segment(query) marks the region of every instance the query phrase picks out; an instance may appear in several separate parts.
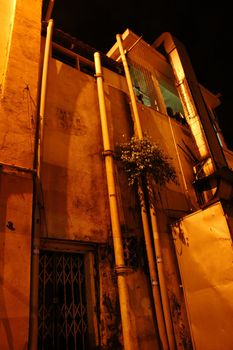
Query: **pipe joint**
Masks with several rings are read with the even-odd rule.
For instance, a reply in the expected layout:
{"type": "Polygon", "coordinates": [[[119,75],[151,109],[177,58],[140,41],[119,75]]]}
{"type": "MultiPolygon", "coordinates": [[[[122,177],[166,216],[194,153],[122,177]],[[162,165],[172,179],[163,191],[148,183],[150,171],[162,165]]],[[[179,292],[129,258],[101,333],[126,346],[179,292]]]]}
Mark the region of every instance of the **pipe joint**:
{"type": "Polygon", "coordinates": [[[102,153],[102,154],[104,157],[108,156],[112,156],[113,158],[114,152],[111,150],[104,150],[102,153]]]}
{"type": "Polygon", "coordinates": [[[126,275],[130,273],[132,273],[132,268],[129,267],[124,265],[118,265],[116,266],[115,267],[115,271],[117,276],[122,276],[126,275]]]}
{"type": "Polygon", "coordinates": [[[162,263],[163,261],[162,257],[158,256],[157,259],[156,257],[157,263],[162,263]]]}
{"type": "Polygon", "coordinates": [[[98,77],[103,78],[103,74],[101,73],[97,73],[93,75],[95,76],[93,77],[100,78],[98,77]]]}
{"type": "Polygon", "coordinates": [[[151,282],[152,286],[158,286],[158,281],[154,279],[152,279],[151,282]]]}
{"type": "Polygon", "coordinates": [[[177,81],[175,85],[176,85],[177,89],[178,88],[183,85],[181,84],[184,84],[184,79],[177,81]]]}

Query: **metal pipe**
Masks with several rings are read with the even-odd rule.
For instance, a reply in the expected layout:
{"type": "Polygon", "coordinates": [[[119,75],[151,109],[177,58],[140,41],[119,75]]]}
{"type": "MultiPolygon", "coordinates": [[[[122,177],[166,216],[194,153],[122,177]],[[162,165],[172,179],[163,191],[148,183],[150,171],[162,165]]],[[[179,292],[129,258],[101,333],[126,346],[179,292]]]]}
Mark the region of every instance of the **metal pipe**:
{"type": "Polygon", "coordinates": [[[187,184],[185,177],[183,168],[180,157],[176,141],[174,131],[172,125],[171,119],[172,118],[168,117],[170,129],[171,130],[172,138],[176,154],[179,166],[182,179],[182,181],[184,189],[184,193],[187,203],[188,206],[190,210],[193,210],[193,208],[187,184]]]}
{"type": "MultiPolygon", "coordinates": [[[[175,343],[170,312],[168,302],[164,273],[162,266],[158,264],[158,260],[156,260],[157,264],[162,303],[162,307],[161,305],[160,296],[158,295],[159,291],[154,288],[152,283],[152,288],[154,300],[156,316],[158,324],[159,333],[162,345],[164,349],[168,349],[168,342],[170,350],[175,349],[175,343]],[[164,315],[164,320],[161,314],[162,308],[164,315]],[[165,326],[167,333],[167,340],[165,334],[165,326]]],[[[128,86],[134,117],[133,119],[134,121],[135,132],[139,139],[143,138],[142,128],[138,112],[137,105],[127,61],[122,45],[121,36],[118,34],[116,37],[124,68],[128,86]]],[[[150,269],[151,282],[153,282],[156,275],[154,259],[152,252],[151,253],[152,245],[150,235],[148,220],[144,197],[142,188],[139,186],[138,190],[139,192],[139,197],[141,201],[141,214],[144,234],[145,242],[147,250],[148,264],[150,269]]],[[[153,234],[154,239],[156,238],[155,247],[156,253],[158,251],[157,255],[161,255],[160,242],[157,229],[153,234]]],[[[157,217],[155,212],[153,212],[153,219],[151,216],[152,230],[153,232],[157,226],[157,217]]],[[[151,208],[151,202],[150,205],[151,208]]]]}
{"type": "Polygon", "coordinates": [[[45,20],[45,21],[49,21],[51,19],[53,8],[54,8],[55,0],[49,0],[49,2],[46,13],[45,20]]]}
{"type": "Polygon", "coordinates": [[[33,228],[32,255],[31,280],[31,289],[30,322],[29,347],[30,350],[37,350],[38,344],[38,303],[39,273],[39,259],[40,237],[40,227],[36,221],[38,215],[37,200],[40,192],[41,176],[41,160],[43,141],[43,129],[44,125],[45,105],[47,85],[48,68],[49,60],[51,49],[52,33],[53,25],[53,20],[49,20],[47,28],[43,66],[42,75],[41,91],[40,95],[39,124],[39,132],[37,154],[37,170],[36,168],[37,178],[34,182],[33,199],[33,220],[32,224],[33,228]]]}
{"type": "Polygon", "coordinates": [[[169,350],[175,350],[176,348],[174,336],[174,334],[172,322],[170,311],[169,301],[167,293],[166,283],[165,278],[163,265],[162,252],[160,242],[158,227],[158,221],[156,212],[152,203],[150,203],[150,215],[152,228],[153,238],[155,250],[157,266],[161,294],[163,309],[166,327],[168,339],[169,346],[169,350]]]}
{"type": "Polygon", "coordinates": [[[153,246],[150,231],[148,217],[147,215],[144,194],[141,186],[138,186],[138,193],[140,202],[142,222],[147,256],[149,269],[154,305],[158,328],[160,339],[162,346],[163,350],[168,350],[168,342],[167,338],[163,312],[160,295],[158,276],[157,275],[154,257],[153,246]]]}
{"type": "Polygon", "coordinates": [[[123,247],[117,199],[116,188],[114,176],[114,172],[113,153],[111,149],[107,120],[107,116],[104,93],[102,69],[101,64],[100,55],[97,51],[94,55],[98,94],[100,115],[104,150],[106,172],[107,182],[110,213],[112,228],[112,234],[115,259],[119,296],[122,326],[124,347],[127,350],[131,350],[138,349],[136,334],[135,334],[130,313],[130,308],[128,288],[126,278],[127,268],[124,263],[123,247]]]}
{"type": "Polygon", "coordinates": [[[53,29],[53,21],[51,18],[48,23],[47,30],[46,40],[45,45],[44,57],[42,74],[41,91],[40,101],[39,118],[39,133],[38,144],[37,165],[37,175],[40,180],[41,170],[41,159],[43,143],[44,127],[44,123],[45,107],[46,99],[47,85],[48,71],[49,59],[51,52],[52,33],[53,29]]]}
{"type": "Polygon", "coordinates": [[[132,107],[134,123],[135,125],[135,132],[136,134],[139,139],[143,138],[142,130],[141,126],[140,119],[137,107],[137,104],[132,82],[130,73],[128,65],[124,51],[120,34],[117,34],[116,37],[120,54],[121,56],[122,62],[124,69],[130,97],[132,107]]]}

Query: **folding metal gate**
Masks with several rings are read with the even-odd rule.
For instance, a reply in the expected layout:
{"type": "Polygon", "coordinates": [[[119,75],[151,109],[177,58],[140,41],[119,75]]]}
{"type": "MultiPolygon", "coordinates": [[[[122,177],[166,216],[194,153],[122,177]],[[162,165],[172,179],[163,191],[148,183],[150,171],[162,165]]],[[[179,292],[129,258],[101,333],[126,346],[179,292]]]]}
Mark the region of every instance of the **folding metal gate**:
{"type": "Polygon", "coordinates": [[[38,349],[43,350],[79,350],[88,349],[88,335],[87,308],[85,288],[84,254],[68,253],[49,251],[40,251],[39,281],[39,304],[38,349]]]}

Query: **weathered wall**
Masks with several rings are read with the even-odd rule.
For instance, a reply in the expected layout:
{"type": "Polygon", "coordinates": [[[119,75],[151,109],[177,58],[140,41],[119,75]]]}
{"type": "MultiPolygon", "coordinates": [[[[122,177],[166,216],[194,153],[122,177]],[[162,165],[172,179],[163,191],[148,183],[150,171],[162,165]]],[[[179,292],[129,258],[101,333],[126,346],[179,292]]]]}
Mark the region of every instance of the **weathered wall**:
{"type": "Polygon", "coordinates": [[[49,71],[47,100],[45,122],[42,177],[45,213],[47,224],[47,232],[42,233],[51,237],[100,242],[106,241],[109,228],[109,221],[106,200],[106,189],[104,163],[102,153],[103,148],[99,116],[97,93],[95,79],[58,61],[52,59],[49,71]]]}
{"type": "MultiPolygon", "coordinates": [[[[95,79],[58,61],[52,59],[50,63],[45,121],[43,157],[42,185],[44,202],[43,204],[46,221],[42,235],[52,238],[58,238],[104,243],[111,244],[110,220],[108,211],[107,190],[104,161],[102,154],[103,147],[96,84],[95,79]]],[[[137,271],[133,271],[128,278],[131,300],[140,300],[136,309],[133,301],[131,306],[135,319],[139,342],[142,349],[146,349],[146,346],[157,346],[156,326],[154,322],[153,308],[150,298],[150,289],[146,275],[140,267],[137,271]]],[[[108,258],[106,257],[101,262],[99,267],[100,275],[100,299],[102,346],[108,348],[109,344],[119,342],[119,330],[112,327],[120,327],[116,292],[115,288],[116,276],[108,258]],[[115,282],[111,282],[113,277],[115,282]]],[[[125,90],[125,82],[114,73],[108,72],[109,85],[105,76],[106,102],[110,135],[112,147],[132,134],[132,125],[130,119],[130,111],[128,97],[116,88],[118,84],[125,90]]],[[[119,202],[119,209],[122,232],[128,237],[134,235],[138,238],[139,245],[142,231],[138,205],[132,189],[128,187],[126,176],[119,170],[116,180],[119,202]]]]}
{"type": "MultiPolygon", "coordinates": [[[[1,95],[0,116],[0,148],[1,152],[0,163],[11,164],[27,168],[33,168],[34,152],[34,142],[39,62],[40,50],[40,28],[41,0],[18,0],[16,1],[0,1],[1,12],[1,33],[4,39],[1,43],[1,53],[3,53],[3,60],[0,67],[1,79],[4,75],[3,87],[1,95]]],[[[18,349],[26,349],[28,340],[30,293],[31,234],[32,212],[32,175],[16,171],[12,172],[6,165],[2,170],[8,173],[2,173],[0,183],[1,189],[0,194],[1,216],[0,249],[0,344],[1,350],[18,349]]]]}
{"type": "MultiPolygon", "coordinates": [[[[162,114],[138,103],[138,107],[144,132],[151,136],[153,141],[158,143],[165,153],[170,156],[178,174],[179,185],[169,184],[166,187],[160,188],[162,204],[159,197],[157,198],[160,209],[157,212],[159,223],[159,229],[160,241],[163,254],[165,275],[166,277],[167,287],[177,346],[178,349],[192,349],[191,339],[184,301],[183,293],[180,287],[180,283],[179,270],[176,261],[172,238],[169,229],[170,220],[179,215],[197,207],[196,197],[192,187],[193,175],[192,167],[195,161],[195,145],[188,128],[162,114]],[[185,189],[180,167],[178,161],[178,156],[185,176],[187,189],[185,189]],[[189,190],[190,197],[186,195],[189,190]],[[177,143],[177,150],[174,148],[177,143]],[[190,153],[190,148],[194,154],[190,153]]],[[[153,318],[153,306],[148,291],[150,290],[149,281],[145,276],[141,269],[140,269],[127,277],[132,308],[135,316],[137,333],[140,348],[143,349],[159,346],[156,342],[156,326],[151,321],[153,318]]],[[[117,85],[109,87],[106,92],[106,100],[109,107],[111,117],[109,123],[113,144],[116,145],[121,142],[126,142],[133,133],[133,128],[130,114],[129,97],[122,90],[116,89],[117,85]]],[[[126,234],[136,233],[137,237],[142,237],[142,227],[139,221],[140,215],[140,211],[135,203],[136,199],[132,189],[127,186],[127,180],[123,171],[118,166],[118,187],[120,202],[121,223],[126,225],[126,234]]]]}
{"type": "Polygon", "coordinates": [[[25,176],[18,176],[18,174],[4,174],[2,173],[0,177],[0,209],[1,213],[0,220],[0,344],[1,350],[18,349],[26,349],[28,340],[29,316],[30,292],[31,233],[32,197],[32,182],[29,175],[25,176]]]}
{"type": "Polygon", "coordinates": [[[178,185],[173,183],[169,183],[161,189],[163,206],[164,209],[182,211],[184,212],[197,207],[196,197],[193,189],[192,182],[194,180],[192,168],[194,164],[194,160],[192,154],[197,157],[195,144],[191,135],[189,128],[181,125],[181,124],[158,112],[142,105],[138,105],[143,131],[152,138],[153,142],[158,143],[165,154],[172,158],[171,162],[176,170],[178,181],[178,185]],[[184,175],[187,188],[189,193],[188,198],[186,194],[184,181],[182,175],[182,171],[184,175]],[[178,156],[181,160],[179,165],[178,156]],[[192,152],[190,154],[189,148],[192,152]]]}
{"type": "MultiPolygon", "coordinates": [[[[151,299],[150,290],[150,283],[147,275],[145,249],[143,252],[143,232],[142,228],[139,204],[134,189],[128,186],[127,176],[117,161],[116,164],[117,168],[116,177],[116,182],[119,205],[120,220],[123,237],[129,241],[135,236],[137,240],[137,245],[132,253],[136,253],[139,266],[133,271],[127,275],[127,280],[129,291],[130,308],[133,315],[139,347],[141,349],[159,348],[157,328],[154,315],[153,303],[151,299]]],[[[124,142],[128,141],[133,134],[133,127],[130,110],[129,99],[124,90],[117,89],[115,84],[112,84],[113,79],[109,80],[105,79],[107,83],[106,90],[106,101],[109,118],[108,122],[110,134],[114,150],[118,144],[124,142]],[[107,85],[109,81],[111,85],[107,85]]]]}
{"type": "Polygon", "coordinates": [[[0,91],[3,89],[2,85],[4,81],[6,66],[8,60],[8,56],[10,45],[11,39],[11,35],[13,27],[15,11],[15,5],[16,1],[14,0],[1,0],[0,3],[0,21],[1,25],[0,42],[0,50],[1,54],[0,59],[0,91]]]}
{"type": "MultiPolygon", "coordinates": [[[[108,212],[107,191],[105,176],[104,159],[101,154],[103,149],[97,92],[95,79],[58,61],[51,59],[49,73],[44,135],[42,188],[44,200],[42,207],[46,221],[42,235],[52,238],[58,238],[109,243],[110,225],[110,220],[108,212]]],[[[160,204],[164,209],[175,213],[186,212],[197,206],[196,199],[192,186],[193,177],[192,168],[194,164],[188,148],[192,149],[195,155],[195,146],[188,128],[175,121],[171,120],[171,126],[167,116],[153,110],[138,103],[139,111],[144,132],[151,136],[154,141],[159,143],[167,155],[173,158],[173,163],[177,170],[179,185],[169,184],[161,189],[163,200],[160,204]],[[177,151],[187,182],[187,186],[191,198],[187,197],[179,165],[177,151]],[[176,153],[174,143],[179,144],[183,149],[177,147],[176,153]]],[[[119,143],[129,140],[133,133],[130,105],[124,78],[104,69],[105,95],[111,144],[114,150],[119,143]]],[[[141,348],[157,346],[156,325],[154,323],[153,304],[151,303],[149,282],[141,267],[127,277],[129,288],[131,305],[135,319],[139,343],[141,348]],[[137,308],[133,307],[137,299],[137,308]]],[[[120,223],[125,237],[136,236],[139,243],[143,234],[140,217],[140,211],[134,191],[127,185],[127,178],[120,166],[116,163],[118,170],[116,174],[116,180],[119,205],[120,223]]],[[[109,311],[117,307],[117,302],[114,283],[110,284],[113,268],[103,259],[100,266],[100,298],[102,346],[108,346],[109,342],[116,342],[120,341],[112,330],[113,325],[117,327],[117,309],[115,317],[108,315],[109,311]]],[[[162,242],[164,254],[172,259],[172,252],[169,243],[162,242]]],[[[172,269],[171,265],[167,269],[167,275],[174,275],[174,282],[180,277],[176,267],[172,269]]],[[[176,290],[170,289],[170,299],[178,297],[182,308],[182,295],[176,290]]],[[[175,321],[180,328],[181,322],[174,310],[175,321]]],[[[161,232],[167,231],[167,222],[163,221],[161,232]]],[[[184,320],[183,331],[188,333],[187,326],[184,320]]],[[[182,334],[177,341],[182,342],[182,334]]],[[[180,349],[185,346],[181,344],[180,349]]]]}
{"type": "Polygon", "coordinates": [[[32,167],[34,146],[35,122],[36,113],[35,109],[37,98],[38,74],[40,51],[40,28],[41,0],[32,1],[28,0],[25,1],[19,0],[16,3],[16,10],[11,41],[11,45],[9,49],[9,56],[5,74],[4,86],[0,108],[0,138],[1,162],[11,163],[26,167],[32,167]]]}

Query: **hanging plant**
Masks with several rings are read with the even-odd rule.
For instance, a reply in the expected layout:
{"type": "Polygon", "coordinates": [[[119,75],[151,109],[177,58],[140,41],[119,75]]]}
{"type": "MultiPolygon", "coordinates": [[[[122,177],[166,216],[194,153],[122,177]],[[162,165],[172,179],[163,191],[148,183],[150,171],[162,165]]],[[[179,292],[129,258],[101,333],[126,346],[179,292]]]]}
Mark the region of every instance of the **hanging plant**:
{"type": "Polygon", "coordinates": [[[117,152],[118,156],[117,158],[121,161],[124,169],[128,175],[128,182],[130,186],[134,185],[139,183],[140,179],[147,176],[152,177],[155,182],[160,185],[163,185],[167,182],[171,181],[177,183],[177,178],[175,169],[170,162],[171,158],[167,156],[159,146],[159,145],[152,142],[148,136],[146,136],[142,139],[139,139],[133,136],[129,142],[119,144],[117,152]]]}

